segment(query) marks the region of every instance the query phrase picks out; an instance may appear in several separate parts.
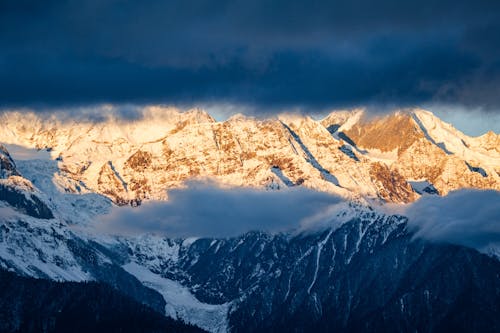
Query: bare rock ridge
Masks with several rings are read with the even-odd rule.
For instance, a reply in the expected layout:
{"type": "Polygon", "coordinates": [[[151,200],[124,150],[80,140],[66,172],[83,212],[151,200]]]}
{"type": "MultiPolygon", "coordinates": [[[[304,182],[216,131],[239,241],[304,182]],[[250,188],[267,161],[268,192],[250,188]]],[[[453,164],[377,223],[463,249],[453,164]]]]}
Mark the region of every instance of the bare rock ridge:
{"type": "Polygon", "coordinates": [[[19,172],[18,172],[14,161],[7,150],[4,146],[0,144],[0,179],[4,179],[9,177],[12,176],[19,176],[19,172]]]}
{"type": "Polygon", "coordinates": [[[14,161],[5,147],[0,144],[0,201],[4,201],[13,207],[14,207],[28,215],[42,219],[50,219],[54,217],[50,209],[39,197],[40,193],[29,180],[22,177],[18,170],[14,161]]]}
{"type": "MultiPolygon", "coordinates": [[[[339,194],[346,197],[365,197],[392,202],[411,202],[425,192],[445,194],[452,190],[466,187],[500,189],[500,136],[491,131],[477,138],[467,136],[428,112],[420,109],[399,111],[382,116],[370,117],[361,110],[333,112],[320,122],[305,116],[284,114],[272,119],[260,120],[239,115],[219,123],[205,112],[198,109],[182,112],[169,108],[147,107],[141,119],[129,120],[109,119],[99,123],[55,120],[56,118],[43,118],[34,114],[6,113],[0,115],[0,142],[39,149],[50,149],[52,158],[58,161],[58,177],[53,179],[62,185],[78,182],[84,189],[105,195],[119,205],[130,204],[134,205],[149,199],[167,199],[169,189],[180,187],[186,181],[194,179],[211,179],[229,186],[248,186],[275,189],[298,186],[339,194]],[[434,190],[422,192],[418,184],[424,184],[434,190]]],[[[3,178],[16,172],[12,159],[2,146],[0,150],[0,170],[3,178]]]]}

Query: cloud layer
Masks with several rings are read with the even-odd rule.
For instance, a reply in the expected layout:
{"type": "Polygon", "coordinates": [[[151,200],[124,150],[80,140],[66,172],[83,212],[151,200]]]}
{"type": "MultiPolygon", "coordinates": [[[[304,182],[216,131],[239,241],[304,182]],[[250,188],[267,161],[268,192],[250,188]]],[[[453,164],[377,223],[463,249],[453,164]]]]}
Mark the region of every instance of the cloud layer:
{"type": "MultiPolygon", "coordinates": [[[[302,188],[297,188],[284,191],[268,191],[246,188],[222,188],[210,183],[190,183],[188,188],[169,191],[169,201],[147,202],[138,208],[126,207],[116,207],[107,215],[101,216],[94,226],[97,230],[112,234],[127,235],[138,235],[146,233],[152,233],[171,238],[200,237],[230,237],[239,235],[249,231],[284,232],[309,232],[340,225],[345,221],[335,217],[345,202],[339,197],[302,188]]],[[[434,242],[457,244],[477,249],[484,252],[496,251],[500,253],[500,191],[464,189],[452,192],[446,196],[424,196],[411,205],[385,207],[386,213],[402,214],[409,218],[408,226],[417,238],[422,238],[434,242]]]]}
{"type": "Polygon", "coordinates": [[[445,242],[467,246],[483,251],[487,251],[492,248],[500,249],[500,192],[492,190],[478,190],[466,189],[452,192],[443,197],[431,196],[425,196],[409,206],[404,213],[409,217],[409,225],[415,232],[415,236],[438,242],[445,242]]]}
{"type": "Polygon", "coordinates": [[[182,237],[229,237],[255,230],[273,232],[289,231],[300,228],[303,222],[310,226],[323,219],[318,213],[340,202],[338,197],[302,188],[284,191],[267,191],[247,188],[227,189],[208,184],[192,184],[189,188],[169,191],[169,202],[148,202],[136,208],[128,207],[115,207],[110,214],[103,216],[96,224],[97,228],[108,233],[130,235],[146,233],[157,233],[171,238],[182,237]]]}
{"type": "Polygon", "coordinates": [[[453,103],[499,110],[497,93],[500,89],[500,2],[455,0],[406,2],[389,0],[377,1],[362,0],[346,1],[211,1],[207,0],[138,2],[113,0],[63,1],[8,0],[0,2],[0,102],[3,106],[105,103],[177,103],[222,102],[249,104],[265,110],[281,107],[299,106],[306,108],[393,103],[400,106],[434,102],[453,103]]]}

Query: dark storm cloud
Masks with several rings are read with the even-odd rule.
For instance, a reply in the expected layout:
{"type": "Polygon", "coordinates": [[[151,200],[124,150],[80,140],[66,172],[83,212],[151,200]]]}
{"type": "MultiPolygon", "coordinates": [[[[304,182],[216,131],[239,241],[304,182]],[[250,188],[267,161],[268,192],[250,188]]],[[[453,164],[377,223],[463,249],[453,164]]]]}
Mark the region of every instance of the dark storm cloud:
{"type": "Polygon", "coordinates": [[[415,235],[432,241],[445,242],[467,246],[483,251],[487,251],[493,247],[500,248],[500,192],[492,190],[477,190],[467,189],[451,192],[445,197],[425,196],[409,206],[405,213],[409,218],[409,226],[415,230],[415,235]]]}
{"type": "Polygon", "coordinates": [[[146,2],[114,0],[72,1],[21,1],[0,2],[0,104],[7,106],[32,104],[55,105],[111,102],[122,103],[169,103],[225,102],[249,104],[265,108],[296,106],[320,108],[325,107],[393,103],[401,106],[432,102],[453,103],[495,109],[500,103],[496,95],[500,88],[500,3],[496,1],[421,1],[417,2],[356,0],[352,1],[150,1],[146,2]]]}
{"type": "Polygon", "coordinates": [[[136,208],[128,207],[116,207],[107,215],[101,217],[95,226],[99,230],[114,234],[133,235],[147,233],[154,233],[164,235],[168,237],[223,237],[236,236],[245,232],[255,230],[274,232],[288,231],[300,228],[304,222],[310,228],[326,218],[317,214],[338,203],[342,200],[335,196],[302,188],[285,191],[266,191],[246,188],[234,189],[224,189],[213,184],[191,183],[189,188],[169,191],[169,201],[155,202],[148,202],[136,208]]]}

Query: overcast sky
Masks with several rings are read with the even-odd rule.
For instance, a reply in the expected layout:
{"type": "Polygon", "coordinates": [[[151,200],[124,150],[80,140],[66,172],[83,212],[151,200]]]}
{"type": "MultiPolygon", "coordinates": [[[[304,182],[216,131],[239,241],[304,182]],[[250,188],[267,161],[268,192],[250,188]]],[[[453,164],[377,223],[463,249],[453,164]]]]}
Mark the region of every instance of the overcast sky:
{"type": "Polygon", "coordinates": [[[499,115],[500,104],[500,1],[423,0],[419,1],[384,0],[310,1],[280,0],[224,1],[197,0],[181,1],[150,1],[104,0],[72,1],[0,0],[0,108],[33,106],[37,108],[112,103],[187,105],[230,104],[249,106],[254,112],[269,113],[288,108],[298,108],[307,112],[342,107],[369,106],[395,107],[438,104],[499,115]]]}

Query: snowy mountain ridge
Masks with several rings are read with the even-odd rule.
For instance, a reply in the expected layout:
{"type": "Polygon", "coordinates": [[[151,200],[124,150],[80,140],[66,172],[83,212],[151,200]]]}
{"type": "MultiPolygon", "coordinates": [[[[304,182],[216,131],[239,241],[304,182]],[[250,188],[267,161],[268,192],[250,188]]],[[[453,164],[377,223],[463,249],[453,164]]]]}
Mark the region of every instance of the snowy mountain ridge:
{"type": "Polygon", "coordinates": [[[109,119],[99,122],[60,121],[53,117],[41,117],[34,114],[6,113],[1,115],[0,142],[36,149],[48,149],[52,158],[57,161],[56,183],[75,194],[93,192],[105,195],[118,204],[137,204],[148,199],[167,200],[169,189],[182,187],[184,182],[191,179],[212,179],[228,186],[246,186],[275,189],[297,186],[338,194],[347,198],[364,197],[393,202],[411,202],[423,194],[409,183],[427,181],[438,193],[445,194],[452,190],[467,187],[500,189],[500,136],[491,132],[477,138],[469,137],[440,120],[429,112],[417,109],[400,111],[380,117],[371,117],[360,110],[333,112],[320,122],[306,116],[282,114],[276,118],[261,120],[240,115],[218,123],[207,112],[197,109],[183,112],[170,108],[150,107],[143,110],[143,117],[137,120],[109,119]]]}

